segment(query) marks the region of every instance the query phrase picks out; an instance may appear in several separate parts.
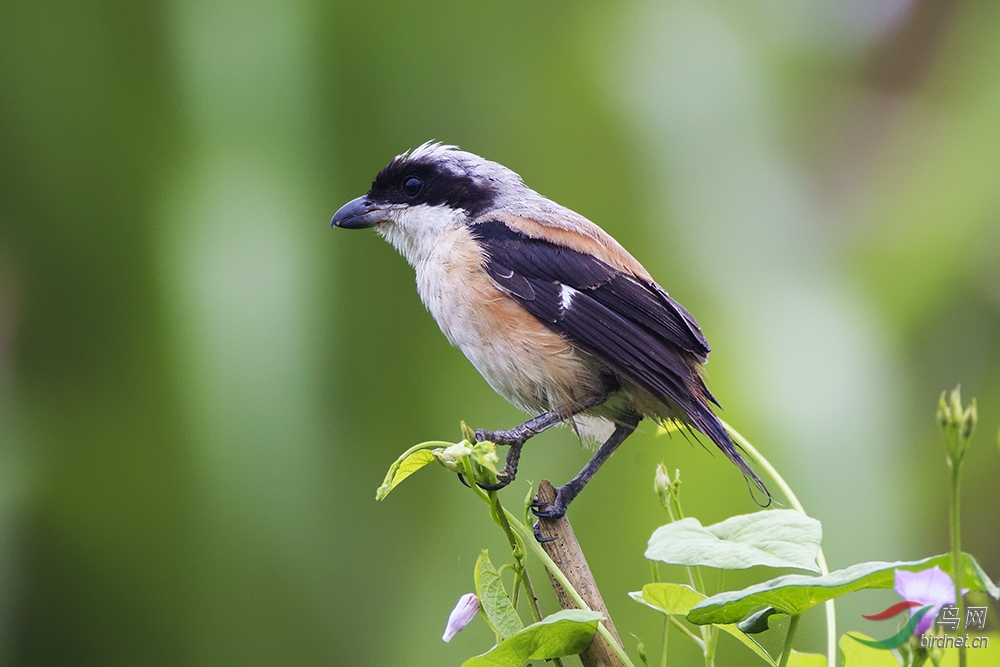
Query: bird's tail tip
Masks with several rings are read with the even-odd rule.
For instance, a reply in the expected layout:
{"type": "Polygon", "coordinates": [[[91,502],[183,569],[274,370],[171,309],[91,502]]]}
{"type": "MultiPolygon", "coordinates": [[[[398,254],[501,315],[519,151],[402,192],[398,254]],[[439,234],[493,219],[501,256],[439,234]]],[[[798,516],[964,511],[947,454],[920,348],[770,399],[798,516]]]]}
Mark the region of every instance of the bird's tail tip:
{"type": "Polygon", "coordinates": [[[757,505],[763,508],[771,506],[773,502],[773,496],[764,483],[740,452],[746,452],[732,437],[718,418],[707,407],[705,411],[711,416],[705,418],[702,414],[695,421],[695,425],[713,441],[724,454],[728,458],[739,468],[745,479],[752,498],[757,505]],[[758,496],[758,492],[762,495],[763,499],[758,496]]]}

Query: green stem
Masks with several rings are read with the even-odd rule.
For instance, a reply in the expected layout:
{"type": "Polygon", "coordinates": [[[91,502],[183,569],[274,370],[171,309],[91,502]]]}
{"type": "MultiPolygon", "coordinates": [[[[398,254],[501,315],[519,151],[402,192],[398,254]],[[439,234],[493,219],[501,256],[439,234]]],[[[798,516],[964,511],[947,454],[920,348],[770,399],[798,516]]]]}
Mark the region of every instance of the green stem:
{"type": "MultiPolygon", "coordinates": [[[[721,630],[713,624],[702,626],[709,628],[708,638],[706,648],[706,666],[711,667],[714,665],[714,659],[718,640],[721,634],[721,630]]],[[[719,571],[718,587],[715,594],[721,593],[723,588],[725,574],[725,570],[721,569],[719,571]]]]}
{"type": "Polygon", "coordinates": [[[703,593],[705,592],[700,590],[695,580],[693,568],[690,565],[685,567],[688,577],[689,583],[692,589],[698,590],[698,591],[703,593]]]}
{"type": "MultiPolygon", "coordinates": [[[[955,598],[960,622],[964,622],[964,601],[961,588],[963,576],[960,539],[960,472],[961,460],[956,461],[949,459],[951,470],[952,493],[951,512],[951,544],[952,548],[951,561],[952,577],[955,589],[955,598]]],[[[965,647],[959,647],[959,667],[966,667],[967,659],[965,647]]]]}
{"type": "Polygon", "coordinates": [[[508,513],[500,504],[499,498],[496,492],[488,492],[492,513],[496,518],[496,522],[500,525],[508,539],[517,565],[517,572],[522,583],[529,601],[529,607],[535,622],[539,622],[542,618],[532,584],[524,562],[524,551],[508,520],[508,513]]]}
{"type": "MultiPolygon", "coordinates": [[[[774,480],[793,508],[806,515],[805,510],[790,487],[777,471],[761,453],[745,438],[730,425],[723,421],[723,425],[730,434],[744,449],[767,473],[774,480]]],[[[836,617],[834,600],[830,599],[825,603],[828,649],[827,658],[829,667],[836,665],[837,650],[836,617]]],[[[822,574],[830,574],[823,550],[820,547],[816,559],[817,564],[822,574]]]]}
{"type": "MultiPolygon", "coordinates": [[[[706,662],[706,667],[712,667],[710,660],[710,652],[714,655],[713,644],[715,627],[711,624],[699,625],[699,631],[703,640],[703,645],[706,662]]],[[[707,597],[708,596],[699,567],[694,566],[687,568],[692,587],[707,597]]]]}
{"type": "Polygon", "coordinates": [[[706,667],[714,667],[714,660],[719,633],[720,632],[714,625],[702,626],[710,628],[709,630],[705,648],[705,661],[706,667]]]}
{"type": "Polygon", "coordinates": [[[513,607],[516,611],[519,601],[520,592],[522,584],[522,579],[519,573],[515,570],[514,580],[512,590],[512,599],[511,601],[513,607]]]}
{"type": "Polygon", "coordinates": [[[542,619],[536,596],[535,596],[529,575],[525,568],[522,573],[522,582],[529,601],[529,605],[534,621],[537,622],[542,619]]]}
{"type": "Polygon", "coordinates": [[[670,616],[666,615],[664,618],[661,642],[662,649],[661,652],[661,659],[660,663],[661,667],[667,667],[667,647],[670,616]]]}
{"type": "Polygon", "coordinates": [[[704,653],[705,645],[702,639],[697,636],[688,628],[679,621],[675,616],[671,615],[670,618],[671,623],[677,628],[699,647],[704,653]]]}
{"type": "Polygon", "coordinates": [[[791,616],[790,622],[786,636],[784,646],[778,667],[786,667],[792,651],[792,640],[795,634],[800,619],[800,615],[791,616]]]}
{"type": "MultiPolygon", "coordinates": [[[[706,667],[713,667],[715,654],[720,631],[713,623],[700,626],[705,638],[705,659],[706,667]]],[[[699,568],[696,568],[697,575],[700,583],[704,588],[704,582],[699,568]]],[[[716,593],[721,592],[722,577],[725,570],[720,570],[720,578],[719,582],[720,588],[716,593]]],[[[702,594],[709,595],[706,590],[702,590],[702,594]]]]}

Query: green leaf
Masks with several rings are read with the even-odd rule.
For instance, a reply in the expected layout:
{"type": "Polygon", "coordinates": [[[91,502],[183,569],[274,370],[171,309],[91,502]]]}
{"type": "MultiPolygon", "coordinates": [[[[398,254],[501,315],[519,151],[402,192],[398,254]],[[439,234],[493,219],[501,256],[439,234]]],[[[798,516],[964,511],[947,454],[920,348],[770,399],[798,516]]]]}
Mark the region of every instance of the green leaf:
{"type": "Polygon", "coordinates": [[[407,450],[390,468],[386,475],[382,485],[376,490],[376,500],[381,501],[400,483],[409,476],[436,459],[431,450],[434,448],[450,446],[452,443],[436,441],[432,441],[419,444],[407,450]]]}
{"type": "Polygon", "coordinates": [[[787,663],[788,667],[827,667],[827,659],[825,655],[810,653],[802,653],[792,650],[787,663]]]}
{"type": "Polygon", "coordinates": [[[709,566],[728,570],[743,569],[759,565],[774,567],[790,567],[818,572],[815,561],[822,535],[821,525],[818,521],[794,510],[766,510],[750,514],[732,517],[720,523],[705,527],[695,518],[685,518],[658,528],[651,537],[645,555],[647,559],[685,566],[709,566]]]}
{"type": "Polygon", "coordinates": [[[471,658],[463,663],[462,667],[522,667],[527,660],[547,660],[553,658],[579,654],[590,645],[597,630],[598,622],[604,618],[602,613],[578,609],[557,612],[536,623],[532,624],[498,644],[492,649],[483,655],[471,658]]]}
{"type": "MultiPolygon", "coordinates": [[[[771,606],[781,613],[797,615],[828,600],[859,590],[877,588],[892,588],[894,584],[894,570],[920,571],[936,565],[950,573],[950,553],[917,561],[879,562],[862,563],[819,577],[800,575],[787,575],[738,591],[720,593],[696,605],[686,617],[694,624],[724,624],[740,621],[763,606],[771,606]]],[[[974,591],[985,591],[996,599],[1000,599],[1000,592],[971,555],[963,554],[962,586],[974,591]]]]}
{"type": "Polygon", "coordinates": [[[668,615],[686,615],[694,605],[705,599],[703,594],[686,585],[670,583],[650,583],[643,586],[642,591],[630,592],[629,596],[635,600],[668,615]]]}
{"type": "MultiPolygon", "coordinates": [[[[629,596],[633,599],[667,615],[686,615],[694,605],[705,599],[704,595],[686,585],[670,583],[651,583],[643,586],[642,591],[630,592],[629,596]]],[[[733,624],[715,626],[721,630],[731,635],[746,646],[770,665],[775,666],[775,662],[760,645],[733,624]]]]}
{"type": "Polygon", "coordinates": [[[524,628],[523,624],[518,616],[504,587],[500,575],[490,560],[487,550],[483,550],[478,558],[475,569],[475,584],[480,606],[489,624],[500,637],[505,639],[515,634],[524,628]]]}
{"type": "MultiPolygon", "coordinates": [[[[878,649],[867,646],[854,640],[845,634],[841,636],[838,644],[843,658],[843,667],[900,667],[890,651],[882,649],[878,649]]],[[[854,633],[866,639],[873,639],[861,633],[854,633]]]]}

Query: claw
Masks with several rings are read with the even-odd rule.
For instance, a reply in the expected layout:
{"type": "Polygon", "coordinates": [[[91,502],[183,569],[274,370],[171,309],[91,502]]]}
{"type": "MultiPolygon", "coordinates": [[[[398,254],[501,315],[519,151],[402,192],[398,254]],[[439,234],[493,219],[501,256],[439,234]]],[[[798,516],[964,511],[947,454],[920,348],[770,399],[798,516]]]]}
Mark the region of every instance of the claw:
{"type": "Polygon", "coordinates": [[[534,502],[531,506],[531,511],[536,517],[550,519],[558,519],[564,516],[566,512],[566,508],[560,508],[558,502],[558,496],[556,501],[552,503],[542,503],[534,502]]]}
{"type": "Polygon", "coordinates": [[[502,477],[498,477],[497,483],[487,485],[476,482],[478,487],[486,491],[497,491],[504,488],[509,485],[510,481],[502,477]]]}
{"type": "Polygon", "coordinates": [[[496,491],[504,488],[510,484],[515,478],[505,468],[498,473],[497,474],[497,483],[487,485],[476,482],[478,487],[486,491],[496,491]]]}
{"type": "Polygon", "coordinates": [[[535,538],[538,543],[545,543],[554,541],[558,538],[555,537],[542,537],[540,530],[539,523],[535,522],[533,526],[533,533],[535,538]]]}
{"type": "Polygon", "coordinates": [[[457,473],[459,479],[462,484],[468,488],[471,488],[469,484],[464,477],[462,473],[457,473]]]}

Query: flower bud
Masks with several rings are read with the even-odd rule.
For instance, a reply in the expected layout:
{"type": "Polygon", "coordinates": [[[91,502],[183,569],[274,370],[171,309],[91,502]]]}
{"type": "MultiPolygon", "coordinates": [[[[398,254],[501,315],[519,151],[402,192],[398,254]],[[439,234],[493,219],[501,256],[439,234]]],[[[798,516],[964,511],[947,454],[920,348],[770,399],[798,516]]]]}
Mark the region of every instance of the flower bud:
{"type": "Polygon", "coordinates": [[[446,447],[432,450],[433,455],[440,463],[453,472],[461,472],[460,460],[465,457],[469,456],[473,449],[464,441],[446,447]]]}
{"type": "Polygon", "coordinates": [[[473,593],[467,593],[460,598],[449,616],[447,623],[446,628],[442,637],[443,641],[448,642],[469,624],[478,613],[480,608],[477,596],[473,593]]]}
{"type": "Polygon", "coordinates": [[[637,644],[636,648],[638,656],[641,662],[648,667],[649,664],[648,659],[647,651],[643,641],[636,634],[631,635],[637,640],[637,644]]]}
{"type": "Polygon", "coordinates": [[[464,420],[460,422],[460,426],[463,438],[470,444],[473,444],[477,442],[477,439],[474,430],[466,424],[464,420]]]}
{"type": "Polygon", "coordinates": [[[672,482],[665,466],[662,462],[658,465],[654,478],[654,490],[663,506],[667,511],[672,520],[676,520],[681,517],[675,515],[679,507],[680,473],[679,469],[675,470],[674,478],[672,482]]]}
{"type": "Polygon", "coordinates": [[[959,384],[950,394],[950,412],[952,421],[957,421],[963,413],[961,402],[961,387],[959,384]]]}
{"type": "Polygon", "coordinates": [[[976,427],[978,419],[978,414],[976,400],[974,397],[963,414],[960,429],[960,437],[964,440],[969,440],[972,436],[976,427]]]}
{"type": "Polygon", "coordinates": [[[961,401],[960,386],[950,392],[943,392],[940,398],[936,415],[939,426],[948,443],[948,454],[950,465],[960,464],[973,435],[978,421],[978,412],[975,398],[963,409],[961,401]]]}
{"type": "Polygon", "coordinates": [[[664,463],[661,462],[656,469],[654,477],[654,492],[660,497],[661,501],[665,504],[670,492],[671,481],[664,463]]]}

